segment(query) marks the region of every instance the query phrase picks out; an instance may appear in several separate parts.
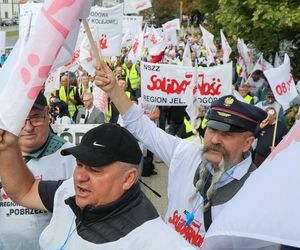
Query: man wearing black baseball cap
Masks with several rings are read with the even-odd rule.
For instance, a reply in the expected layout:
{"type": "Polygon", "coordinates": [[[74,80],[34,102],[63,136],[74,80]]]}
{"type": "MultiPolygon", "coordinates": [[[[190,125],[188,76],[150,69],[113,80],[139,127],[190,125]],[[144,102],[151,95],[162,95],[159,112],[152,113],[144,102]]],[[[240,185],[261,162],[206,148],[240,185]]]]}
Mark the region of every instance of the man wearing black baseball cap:
{"type": "Polygon", "coordinates": [[[214,219],[230,199],[236,194],[255,167],[252,161],[250,149],[254,139],[253,135],[256,127],[267,115],[263,110],[248,104],[240,102],[233,95],[224,96],[212,103],[208,115],[208,122],[204,137],[204,146],[189,140],[184,140],[170,135],[158,128],[145,117],[142,110],[131,102],[119,88],[110,70],[104,63],[96,67],[95,83],[107,93],[121,114],[125,127],[141,142],[169,166],[168,189],[168,207],[165,217],[165,221],[194,247],[200,248],[204,239],[205,233],[214,219]]]}
{"type": "MultiPolygon", "coordinates": [[[[41,91],[37,97],[28,115],[20,132],[18,140],[24,161],[30,170],[37,179],[50,179],[57,180],[69,178],[72,176],[76,161],[73,156],[63,157],[60,154],[60,150],[73,145],[62,138],[50,132],[49,125],[50,117],[46,98],[41,91]]],[[[5,206],[0,206],[0,221],[6,226],[0,227],[0,249],[16,249],[14,250],[28,249],[35,250],[39,249],[39,237],[44,228],[49,224],[52,214],[37,210],[30,210],[15,203],[11,200],[4,187],[0,192],[0,197],[5,197],[5,206]]]]}
{"type": "Polygon", "coordinates": [[[11,134],[0,130],[0,136],[4,139],[0,143],[0,174],[2,175],[3,185],[14,201],[28,207],[53,212],[53,216],[48,226],[40,236],[40,249],[104,249],[108,250],[121,249],[135,250],[146,249],[194,249],[164,223],[151,203],[141,191],[138,181],[138,167],[142,154],[136,140],[126,129],[114,124],[103,124],[87,132],[83,137],[81,143],[77,146],[61,150],[61,155],[72,155],[78,160],[72,178],[64,181],[47,181],[35,180],[24,163],[19,159],[20,153],[17,143],[17,139],[11,134]],[[13,173],[18,173],[16,177],[13,173]]]}

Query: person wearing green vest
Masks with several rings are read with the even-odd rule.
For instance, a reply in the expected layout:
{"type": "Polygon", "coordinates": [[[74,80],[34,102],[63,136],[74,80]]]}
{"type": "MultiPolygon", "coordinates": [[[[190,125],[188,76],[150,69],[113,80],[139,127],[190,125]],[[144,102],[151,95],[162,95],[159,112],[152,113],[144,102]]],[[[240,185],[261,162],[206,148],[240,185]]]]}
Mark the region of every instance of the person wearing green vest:
{"type": "Polygon", "coordinates": [[[75,98],[76,92],[76,88],[75,86],[71,86],[70,83],[69,75],[68,74],[64,74],[61,78],[60,82],[60,86],[59,90],[58,90],[53,93],[54,96],[67,103],[68,104],[68,108],[71,118],[73,118],[77,110],[76,105],[76,96],[75,98]]]}
{"type": "Polygon", "coordinates": [[[238,90],[240,95],[244,98],[245,102],[249,104],[253,104],[253,98],[249,93],[249,86],[247,84],[244,84],[240,85],[238,90]]]}
{"type": "Polygon", "coordinates": [[[141,84],[140,72],[140,68],[137,64],[133,64],[131,60],[127,60],[126,63],[126,81],[130,87],[132,95],[137,98],[139,98],[141,95],[140,82],[141,84]]]}

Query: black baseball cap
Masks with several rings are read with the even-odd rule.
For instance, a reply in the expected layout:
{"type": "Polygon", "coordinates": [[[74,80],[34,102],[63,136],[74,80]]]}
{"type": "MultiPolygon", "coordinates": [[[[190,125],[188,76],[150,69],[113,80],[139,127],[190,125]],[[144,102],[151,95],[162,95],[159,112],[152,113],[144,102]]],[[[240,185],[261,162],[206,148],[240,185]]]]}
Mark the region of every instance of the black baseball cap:
{"type": "Polygon", "coordinates": [[[142,153],[135,137],[126,129],[120,126],[111,123],[107,123],[96,127],[90,130],[83,136],[81,141],[79,145],[71,148],[63,149],[61,152],[62,155],[72,155],[78,160],[84,164],[90,166],[95,167],[99,167],[107,165],[117,161],[138,165],[141,161],[142,153]]]}
{"type": "Polygon", "coordinates": [[[209,111],[207,117],[208,121],[207,123],[207,127],[226,132],[241,132],[250,131],[254,133],[258,124],[260,124],[263,120],[267,118],[267,113],[263,110],[257,107],[244,102],[239,101],[235,97],[231,95],[227,95],[220,98],[212,103],[209,111]]]}
{"type": "Polygon", "coordinates": [[[33,108],[36,108],[40,110],[44,110],[46,106],[47,107],[48,105],[47,100],[43,93],[41,92],[40,92],[37,97],[33,105],[33,108]]]}

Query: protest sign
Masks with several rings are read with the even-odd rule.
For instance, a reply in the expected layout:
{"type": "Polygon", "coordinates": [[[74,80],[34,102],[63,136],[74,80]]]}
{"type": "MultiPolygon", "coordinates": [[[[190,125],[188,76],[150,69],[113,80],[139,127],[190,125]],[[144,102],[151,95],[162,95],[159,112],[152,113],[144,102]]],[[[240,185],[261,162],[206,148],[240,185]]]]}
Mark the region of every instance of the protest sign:
{"type": "Polygon", "coordinates": [[[122,35],[123,11],[123,4],[119,4],[111,8],[107,8],[96,6],[92,7],[89,18],[89,23],[92,28],[98,33],[99,38],[96,42],[101,51],[101,56],[115,56],[119,55],[121,49],[122,35]]]}
{"type": "Polygon", "coordinates": [[[143,102],[150,104],[164,106],[182,106],[187,105],[186,100],[192,97],[186,97],[185,94],[187,88],[193,81],[197,81],[194,90],[199,104],[209,105],[215,100],[224,95],[231,94],[232,84],[232,65],[231,63],[219,66],[210,67],[196,71],[196,76],[195,73],[195,68],[189,67],[162,64],[142,63],[141,68],[141,85],[143,102]]]}
{"type": "Polygon", "coordinates": [[[283,107],[284,111],[285,110],[290,107],[289,106],[290,102],[298,95],[297,91],[293,77],[290,72],[290,60],[286,53],[284,63],[276,68],[272,68],[264,72],[265,75],[269,83],[275,98],[283,107]]]}

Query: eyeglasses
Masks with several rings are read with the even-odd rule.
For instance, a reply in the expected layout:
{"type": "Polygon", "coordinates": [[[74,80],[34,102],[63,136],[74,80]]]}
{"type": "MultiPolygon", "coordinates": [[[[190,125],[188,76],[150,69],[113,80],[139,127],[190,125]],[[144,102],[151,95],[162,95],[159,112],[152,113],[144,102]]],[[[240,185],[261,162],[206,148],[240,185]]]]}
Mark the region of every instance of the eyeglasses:
{"type": "Polygon", "coordinates": [[[25,120],[23,128],[24,126],[25,128],[25,126],[28,120],[30,124],[35,127],[39,126],[44,125],[45,117],[47,116],[43,115],[38,115],[30,117],[25,120]]]}

